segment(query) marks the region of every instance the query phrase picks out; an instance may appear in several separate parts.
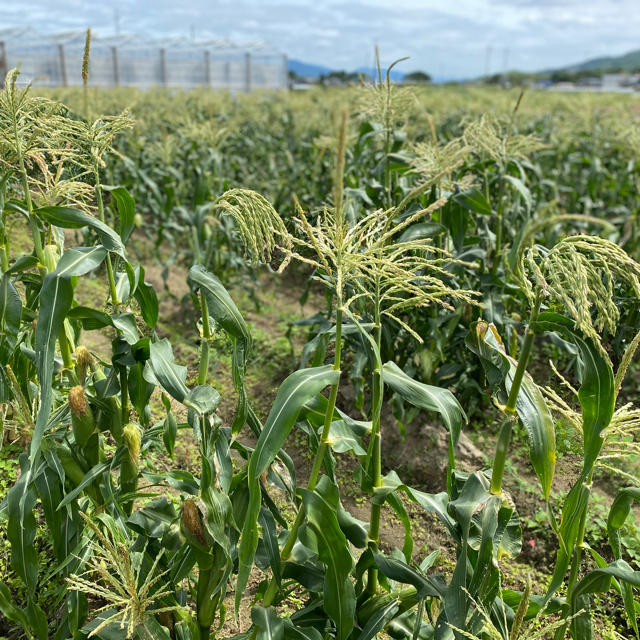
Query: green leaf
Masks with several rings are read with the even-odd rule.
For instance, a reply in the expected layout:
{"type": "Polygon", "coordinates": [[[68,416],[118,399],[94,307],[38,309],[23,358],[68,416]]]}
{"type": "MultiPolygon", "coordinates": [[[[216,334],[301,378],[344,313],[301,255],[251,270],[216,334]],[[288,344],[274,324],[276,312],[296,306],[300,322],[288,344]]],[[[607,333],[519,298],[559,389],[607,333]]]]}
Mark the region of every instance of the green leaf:
{"type": "Polygon", "coordinates": [[[578,397],[582,411],[584,448],[584,470],[591,469],[600,452],[603,442],[602,431],[610,424],[614,409],[615,401],[614,378],[611,366],[593,342],[576,330],[574,321],[554,312],[545,312],[540,314],[533,327],[537,331],[556,331],[575,344],[579,351],[584,367],[582,382],[578,392],[578,397]]]}
{"type": "MultiPolygon", "coordinates": [[[[543,596],[535,595],[530,595],[530,598],[527,610],[525,614],[525,620],[532,619],[540,613],[544,609],[547,614],[552,614],[562,611],[564,604],[564,598],[551,598],[548,603],[543,596]]],[[[504,603],[515,611],[519,607],[523,594],[509,589],[502,589],[501,596],[504,603]]]]}
{"type": "Polygon", "coordinates": [[[7,526],[7,536],[11,546],[11,560],[12,568],[26,586],[30,602],[34,598],[38,579],[38,559],[34,544],[36,529],[36,522],[33,512],[37,496],[34,488],[30,481],[29,461],[23,456],[21,460],[21,477],[8,493],[7,502],[8,517],[7,526]]]}
{"type": "Polygon", "coordinates": [[[197,386],[186,395],[183,401],[185,406],[193,409],[198,413],[202,415],[207,415],[213,413],[221,402],[221,397],[219,393],[209,385],[201,385],[197,386]]]}
{"type": "Polygon", "coordinates": [[[340,377],[340,372],[329,365],[299,370],[289,375],[281,385],[250,460],[248,474],[250,480],[257,480],[262,473],[274,459],[292,428],[303,405],[326,387],[337,383],[340,377]]]}
{"type": "Polygon", "coordinates": [[[127,526],[131,527],[136,532],[150,538],[162,538],[176,521],[176,509],[172,502],[163,497],[151,501],[146,504],[140,509],[136,509],[127,521],[127,526]]]}
{"type": "Polygon", "coordinates": [[[145,272],[143,267],[139,266],[140,275],[138,284],[134,292],[134,296],[138,302],[144,320],[149,327],[153,329],[157,323],[159,312],[159,305],[157,295],[152,284],[144,281],[145,272]]]}
{"type": "Polygon", "coordinates": [[[152,616],[148,616],[145,620],[144,624],[139,625],[136,629],[136,634],[134,637],[138,640],[173,640],[167,628],[160,624],[156,618],[152,616]]]}
{"type": "Polygon", "coordinates": [[[209,314],[222,329],[227,333],[233,344],[232,360],[232,377],[235,389],[238,393],[238,400],[235,417],[232,426],[232,433],[237,434],[245,423],[249,412],[249,405],[244,384],[244,380],[246,369],[246,360],[250,352],[252,341],[248,326],[231,297],[221,282],[213,275],[197,264],[190,269],[187,279],[188,283],[192,289],[202,291],[206,300],[209,314]]]}
{"type": "MultiPolygon", "coordinates": [[[[548,500],[555,470],[556,458],[555,423],[542,393],[529,374],[525,371],[516,403],[516,412],[529,437],[529,453],[532,465],[539,479],[546,500],[548,500]]],[[[496,385],[504,381],[506,393],[509,393],[518,362],[507,354],[501,339],[494,325],[483,322],[477,322],[472,327],[467,337],[467,346],[479,356],[491,384],[496,385]]]]}
{"type": "Polygon", "coordinates": [[[434,587],[429,577],[423,575],[415,569],[395,558],[374,552],[373,555],[375,562],[381,572],[388,578],[397,582],[414,586],[417,591],[417,595],[418,599],[423,599],[428,596],[435,597],[440,597],[440,591],[434,587]]]}
{"type": "Polygon", "coordinates": [[[53,273],[46,276],[40,292],[40,306],[35,333],[35,342],[34,346],[37,359],[38,378],[40,386],[40,406],[32,438],[30,450],[30,457],[31,471],[35,469],[39,456],[41,443],[47,424],[52,402],[52,380],[54,372],[54,360],[56,340],[73,299],[73,290],[69,279],[53,273]]]}
{"type": "Polygon", "coordinates": [[[600,452],[603,443],[602,432],[609,424],[613,415],[615,400],[614,378],[611,366],[593,342],[576,330],[574,321],[560,314],[551,312],[542,312],[532,327],[536,332],[546,331],[557,332],[570,341],[578,348],[583,365],[582,383],[578,391],[578,398],[582,411],[584,451],[583,471],[565,500],[560,527],[560,533],[562,545],[558,550],[555,569],[546,594],[547,600],[560,587],[564,579],[578,537],[582,515],[588,506],[590,491],[586,480],[600,452]]]}
{"type": "Polygon", "coordinates": [[[430,221],[430,222],[417,223],[410,226],[398,237],[398,242],[409,242],[434,237],[443,233],[447,230],[445,226],[437,222],[430,221]]]}
{"type": "Polygon", "coordinates": [[[454,468],[453,451],[458,442],[462,426],[467,420],[465,413],[455,397],[449,390],[425,384],[414,380],[405,373],[392,361],[385,363],[382,369],[382,381],[400,394],[405,400],[415,406],[427,411],[436,411],[441,415],[450,434],[450,467],[454,468]]]}
{"type": "Polygon", "coordinates": [[[7,274],[0,277],[0,335],[5,335],[9,349],[12,350],[15,346],[17,341],[22,311],[22,300],[7,274]]]}
{"type": "Polygon", "coordinates": [[[249,329],[240,312],[220,280],[197,264],[190,269],[187,279],[190,286],[195,289],[202,289],[207,299],[210,314],[223,329],[230,335],[247,342],[251,340],[249,329]]]}
{"type": "Polygon", "coordinates": [[[341,503],[337,504],[337,516],[339,525],[347,538],[355,547],[363,549],[367,546],[368,540],[368,523],[355,518],[350,512],[345,509],[341,503]]]}
{"type": "Polygon", "coordinates": [[[97,268],[103,261],[107,253],[103,246],[98,245],[93,247],[79,247],[66,250],[61,257],[53,274],[62,277],[82,276],[97,268]]]}
{"type": "Polygon", "coordinates": [[[454,245],[458,252],[462,251],[467,234],[467,230],[470,220],[469,214],[465,207],[461,206],[452,199],[440,210],[440,220],[448,229],[454,245]]]}
{"type": "Polygon", "coordinates": [[[177,431],[177,422],[172,412],[168,410],[167,416],[164,422],[163,441],[170,457],[173,458],[173,454],[177,431]]]}
{"type": "Polygon", "coordinates": [[[328,444],[336,453],[343,453],[349,451],[354,451],[355,455],[366,455],[366,450],[358,436],[344,420],[335,420],[330,425],[328,444]]]}
{"type": "Polygon", "coordinates": [[[323,594],[325,611],[332,619],[336,626],[338,640],[346,639],[353,629],[356,603],[355,592],[350,576],[353,563],[353,559],[348,549],[346,537],[339,527],[335,510],[318,493],[308,490],[300,490],[308,523],[317,539],[319,556],[326,568],[323,594]]]}
{"type": "Polygon", "coordinates": [[[619,532],[630,512],[631,507],[634,501],[640,502],[640,488],[636,487],[629,487],[618,490],[609,512],[607,523],[607,529],[609,538],[609,542],[616,560],[621,559],[621,552],[619,532]]]}
{"type": "Polygon", "coordinates": [[[34,213],[49,223],[58,227],[75,229],[87,226],[96,232],[104,248],[125,258],[125,247],[117,233],[104,223],[87,213],[73,208],[52,206],[35,209],[34,213]]]}
{"type": "Polygon", "coordinates": [[[293,426],[303,406],[327,386],[337,383],[341,373],[328,365],[326,366],[299,370],[287,377],[281,385],[252,455],[248,467],[248,483],[250,494],[249,503],[242,531],[239,550],[239,563],[235,604],[237,613],[249,577],[258,540],[257,520],[261,501],[260,476],[277,455],[293,426]]]}
{"type": "Polygon", "coordinates": [[[461,406],[453,394],[447,389],[424,384],[411,378],[394,363],[391,361],[384,364],[382,370],[383,382],[392,388],[411,404],[427,411],[435,411],[441,415],[451,435],[453,443],[457,444],[462,427],[467,418],[461,406]]]}
{"type": "Polygon", "coordinates": [[[558,589],[562,585],[580,532],[583,515],[588,507],[591,492],[590,487],[586,484],[584,474],[582,474],[571,489],[564,502],[562,516],[559,528],[560,545],[557,552],[556,561],[553,574],[545,596],[548,600],[558,589]]]}
{"type": "Polygon", "coordinates": [[[120,221],[120,236],[123,243],[126,243],[134,228],[135,208],[135,203],[133,198],[125,188],[116,186],[102,185],[102,190],[110,193],[115,202],[120,221]]]}
{"type": "Polygon", "coordinates": [[[10,275],[21,274],[31,269],[37,268],[39,263],[37,256],[28,255],[17,258],[13,265],[5,271],[5,275],[10,275]]]}
{"type": "MultiPolygon", "coordinates": [[[[634,487],[627,487],[619,490],[613,502],[608,515],[607,526],[609,541],[615,560],[621,560],[620,530],[623,526],[629,514],[634,501],[640,502],[640,488],[634,487]]],[[[629,582],[623,581],[621,588],[621,593],[627,615],[627,619],[637,638],[640,638],[640,635],[636,613],[632,586],[629,582]]]]}
{"type": "Polygon", "coordinates": [[[94,330],[103,328],[109,326],[113,326],[113,322],[111,316],[104,312],[84,306],[78,306],[73,308],[67,313],[67,318],[80,321],[84,330],[94,330]]]}
{"type": "Polygon", "coordinates": [[[520,179],[510,175],[504,175],[504,179],[515,188],[518,193],[524,200],[527,211],[531,211],[532,201],[532,196],[530,191],[526,185],[520,179]]]}
{"type": "Polygon", "coordinates": [[[452,199],[457,203],[469,210],[482,215],[490,216],[492,213],[492,209],[490,204],[486,199],[481,191],[476,186],[455,194],[452,199]]]}
{"type": "Polygon", "coordinates": [[[126,267],[128,263],[125,262],[125,272],[118,272],[115,274],[116,292],[116,296],[119,301],[125,303],[129,300],[132,292],[132,283],[135,288],[135,283],[130,276],[130,271],[126,267]]]}
{"type": "MultiPolygon", "coordinates": [[[[624,560],[618,560],[603,568],[598,568],[591,571],[579,581],[572,592],[571,605],[574,612],[580,609],[579,603],[583,597],[593,593],[602,593],[609,590],[613,578],[632,586],[640,587],[640,571],[634,571],[624,560]]],[[[592,632],[591,618],[589,610],[573,619],[571,625],[573,637],[577,639],[592,637],[592,632]]]]}
{"type": "Polygon", "coordinates": [[[402,491],[414,502],[418,504],[428,512],[435,514],[447,528],[451,536],[459,541],[459,535],[454,521],[448,513],[449,498],[446,492],[442,492],[438,494],[428,494],[409,487],[402,482],[395,471],[391,471],[382,478],[383,485],[375,488],[372,498],[373,503],[381,505],[388,500],[390,494],[398,491],[402,491]]]}
{"type": "Polygon", "coordinates": [[[14,605],[13,601],[13,597],[10,590],[4,583],[0,583],[0,611],[6,618],[6,619],[21,625],[25,631],[29,631],[31,627],[30,623],[25,611],[14,605]]]}
{"type": "Polygon", "coordinates": [[[85,488],[92,484],[94,480],[104,473],[109,471],[112,465],[111,462],[104,462],[91,468],[85,475],[81,481],[73,490],[66,494],[63,500],[58,504],[57,509],[60,510],[68,504],[69,504],[78,497],[85,488]]]}
{"type": "Polygon", "coordinates": [[[278,617],[275,608],[271,607],[266,608],[259,606],[255,606],[251,611],[251,619],[257,630],[256,640],[283,640],[284,636],[284,621],[278,617]]]}
{"type": "MultiPolygon", "coordinates": [[[[328,406],[328,401],[325,395],[319,394],[308,401],[304,406],[301,411],[300,417],[306,419],[316,428],[323,426],[328,406]]],[[[332,418],[332,422],[340,420],[344,421],[349,428],[351,432],[360,437],[367,435],[371,433],[371,421],[362,421],[353,419],[336,407],[332,418]]]]}
{"type": "Polygon", "coordinates": [[[120,331],[122,336],[128,344],[133,345],[140,339],[140,334],[137,325],[136,318],[132,313],[126,312],[128,313],[115,314],[111,316],[113,326],[120,331]]]}
{"type": "MultiPolygon", "coordinates": [[[[158,383],[173,397],[180,402],[183,402],[189,391],[185,383],[187,375],[187,368],[181,365],[175,364],[171,345],[167,338],[150,343],[150,357],[148,363],[158,383]]],[[[145,377],[149,382],[154,383],[156,381],[145,377]]]]}
{"type": "Polygon", "coordinates": [[[281,563],[280,552],[277,535],[275,520],[270,510],[262,506],[260,512],[259,519],[259,523],[262,529],[263,539],[269,560],[269,564],[276,582],[280,587],[281,581],[281,563]]]}
{"type": "Polygon", "coordinates": [[[370,640],[380,631],[396,616],[400,609],[400,599],[396,598],[376,609],[368,618],[362,630],[358,635],[356,640],[370,640]]]}
{"type": "Polygon", "coordinates": [[[310,626],[301,627],[303,626],[296,626],[290,619],[286,618],[284,621],[285,626],[284,633],[285,640],[322,640],[323,636],[318,630],[310,626]]]}
{"type": "MultiPolygon", "coordinates": [[[[454,572],[443,598],[444,609],[447,623],[461,629],[465,629],[467,616],[470,604],[466,590],[469,586],[470,577],[467,566],[470,546],[469,537],[473,517],[477,513],[481,513],[488,506],[492,506],[501,499],[489,493],[487,480],[477,472],[469,476],[457,498],[449,503],[448,511],[461,528],[462,539],[454,572]]],[[[474,570],[474,574],[485,568],[476,566],[474,570]]],[[[472,597],[477,594],[470,592],[472,597]]],[[[493,510],[491,515],[495,515],[495,510],[493,510]]]]}
{"type": "Polygon", "coordinates": [[[51,539],[54,553],[57,560],[62,563],[66,558],[68,552],[67,543],[65,521],[67,514],[56,509],[63,498],[63,491],[58,474],[46,464],[35,477],[35,484],[43,509],[49,535],[51,539]]]}

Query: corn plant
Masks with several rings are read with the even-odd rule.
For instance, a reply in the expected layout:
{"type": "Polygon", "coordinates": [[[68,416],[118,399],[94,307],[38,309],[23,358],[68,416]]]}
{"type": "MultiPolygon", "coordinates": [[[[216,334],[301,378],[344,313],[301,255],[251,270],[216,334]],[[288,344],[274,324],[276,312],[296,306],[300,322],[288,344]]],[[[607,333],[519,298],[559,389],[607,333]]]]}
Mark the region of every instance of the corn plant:
{"type": "Polygon", "coordinates": [[[637,477],[622,465],[626,452],[637,452],[638,411],[620,395],[640,339],[637,329],[640,268],[635,257],[637,159],[633,118],[600,114],[598,98],[590,98],[579,120],[561,103],[550,116],[535,94],[515,99],[482,92],[418,95],[392,85],[388,73],[371,86],[341,93],[230,99],[203,91],[169,97],[160,91],[101,94],[88,88],[90,33],[82,66],[83,90],[63,94],[76,111],[20,85],[17,71],[10,72],[0,97],[0,399],[3,430],[27,443],[18,481],[0,507],[11,547],[11,563],[19,588],[0,584],[0,610],[30,638],[119,638],[203,640],[219,635],[253,596],[247,638],[368,640],[384,632],[395,638],[420,639],[594,637],[590,594],[617,591],[636,637],[638,571],[624,560],[620,533],[638,495],[637,477]],[[258,266],[295,263],[326,291],[327,309],[308,322],[312,332],[300,368],[286,375],[262,421],[246,380],[255,347],[249,326],[225,284],[255,278],[258,266]],[[517,421],[528,436],[529,455],[558,545],[555,567],[545,594],[505,588],[505,559],[518,556],[522,545],[521,524],[505,478],[517,421]],[[200,360],[193,376],[175,357],[171,340],[159,337],[159,297],[129,253],[144,233],[187,265],[200,360]],[[398,418],[417,409],[435,414],[447,432],[447,472],[439,494],[419,490],[384,465],[382,406],[392,401],[398,418]],[[468,409],[480,404],[480,366],[494,395],[498,421],[482,420],[498,436],[491,468],[462,472],[456,452],[468,409]],[[614,473],[623,480],[606,521],[612,562],[590,546],[585,529],[596,472],[614,473]],[[437,571],[438,549],[417,562],[407,501],[438,518],[449,536],[456,563],[449,573],[437,571]],[[559,377],[569,396],[540,383],[527,371],[543,334],[576,358],[579,383],[559,377]],[[557,416],[572,426],[583,450],[581,474],[559,505],[553,492],[557,416]],[[236,407],[228,425],[216,414],[222,399],[215,386],[216,341],[228,340],[236,407]],[[346,510],[336,460],[347,451],[354,454],[361,496],[369,505],[368,522],[346,510]],[[285,440],[296,429],[306,436],[312,461],[307,486],[299,486],[285,440]],[[388,504],[405,529],[402,549],[388,550],[380,536],[381,513],[388,504]],[[177,441],[188,430],[194,435],[198,471],[188,472],[171,463],[177,441]],[[101,285],[104,305],[81,304],[77,279],[91,276],[101,285]],[[109,332],[111,356],[102,358],[85,346],[89,331],[109,332]],[[31,245],[24,254],[16,248],[19,228],[27,229],[31,245]],[[161,452],[168,462],[164,470],[150,469],[149,460],[161,452]],[[351,383],[357,389],[352,407],[342,392],[351,383]],[[254,597],[247,589],[257,575],[260,583],[254,597]],[[49,547],[36,537],[45,528],[49,547]],[[73,233],[82,246],[67,247],[73,233]]]}

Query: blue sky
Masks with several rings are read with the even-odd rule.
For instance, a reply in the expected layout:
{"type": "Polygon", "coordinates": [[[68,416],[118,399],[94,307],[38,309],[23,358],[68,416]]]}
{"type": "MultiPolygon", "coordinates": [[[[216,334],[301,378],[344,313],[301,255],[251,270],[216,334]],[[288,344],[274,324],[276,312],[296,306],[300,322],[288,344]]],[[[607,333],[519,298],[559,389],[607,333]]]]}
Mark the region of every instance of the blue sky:
{"type": "Polygon", "coordinates": [[[557,67],[602,55],[613,55],[640,48],[640,0],[361,0],[351,1],[319,0],[129,0],[101,1],[73,0],[0,0],[0,27],[30,26],[46,33],[91,27],[98,33],[114,34],[117,11],[121,32],[133,32],[151,36],[195,34],[196,38],[223,37],[238,41],[265,40],[293,58],[341,69],[351,69],[372,64],[374,42],[380,46],[383,65],[399,57],[411,56],[401,67],[404,72],[422,68],[435,76],[468,77],[483,74],[488,60],[490,72],[498,72],[506,67],[532,70],[557,67]]]}

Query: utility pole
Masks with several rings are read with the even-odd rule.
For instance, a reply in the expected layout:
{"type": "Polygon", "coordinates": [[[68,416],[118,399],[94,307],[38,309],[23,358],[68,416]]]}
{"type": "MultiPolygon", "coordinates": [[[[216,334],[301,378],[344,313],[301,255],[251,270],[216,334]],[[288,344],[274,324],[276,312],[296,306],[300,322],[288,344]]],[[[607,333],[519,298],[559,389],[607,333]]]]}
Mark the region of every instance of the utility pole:
{"type": "Polygon", "coordinates": [[[492,50],[492,46],[488,44],[486,51],[485,64],[485,68],[484,73],[485,79],[488,79],[490,69],[490,65],[492,50]]]}

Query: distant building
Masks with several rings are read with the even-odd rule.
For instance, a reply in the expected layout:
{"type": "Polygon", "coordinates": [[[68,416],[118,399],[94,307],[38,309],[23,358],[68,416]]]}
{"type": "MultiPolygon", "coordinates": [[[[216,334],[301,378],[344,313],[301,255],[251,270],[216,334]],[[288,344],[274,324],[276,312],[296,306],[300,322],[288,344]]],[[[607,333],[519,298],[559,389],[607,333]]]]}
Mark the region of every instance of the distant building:
{"type": "Polygon", "coordinates": [[[600,88],[602,85],[602,78],[597,76],[589,76],[578,79],[576,83],[577,86],[581,87],[600,88]]]}
{"type": "MultiPolygon", "coordinates": [[[[261,41],[242,45],[226,40],[195,41],[183,38],[145,39],[135,35],[103,37],[92,34],[89,82],[91,86],[130,86],[144,88],[155,86],[186,88],[205,86],[237,92],[259,89],[284,89],[288,87],[287,57],[261,41]]],[[[81,70],[85,33],[78,31],[53,35],[43,35],[26,28],[0,30],[0,84],[10,68],[20,67],[22,81],[50,87],[82,85],[81,70]]]]}

